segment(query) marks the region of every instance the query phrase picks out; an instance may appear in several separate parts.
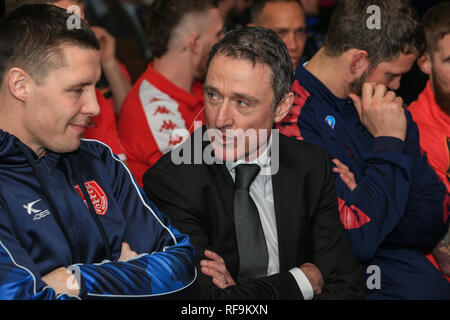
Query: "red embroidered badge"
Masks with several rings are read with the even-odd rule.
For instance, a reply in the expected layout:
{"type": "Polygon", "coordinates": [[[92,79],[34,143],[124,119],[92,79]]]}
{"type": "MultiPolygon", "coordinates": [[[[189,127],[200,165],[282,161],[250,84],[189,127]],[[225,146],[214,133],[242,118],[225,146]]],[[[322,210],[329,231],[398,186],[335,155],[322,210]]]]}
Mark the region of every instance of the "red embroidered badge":
{"type": "MultiPolygon", "coordinates": [[[[92,203],[95,210],[98,215],[105,215],[108,209],[108,200],[106,194],[96,181],[93,180],[85,183],[86,188],[88,192],[92,203]]],[[[75,188],[87,206],[86,200],[78,184],[75,188]]]]}

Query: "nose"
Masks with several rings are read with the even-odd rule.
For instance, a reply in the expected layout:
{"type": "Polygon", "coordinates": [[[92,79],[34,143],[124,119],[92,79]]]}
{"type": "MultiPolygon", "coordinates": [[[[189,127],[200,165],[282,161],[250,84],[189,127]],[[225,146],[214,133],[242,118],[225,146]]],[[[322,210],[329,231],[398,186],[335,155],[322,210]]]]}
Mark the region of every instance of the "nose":
{"type": "Polygon", "coordinates": [[[400,87],[401,80],[401,76],[399,76],[397,77],[391,81],[388,87],[390,87],[388,88],[394,91],[398,90],[400,87]]]}
{"type": "Polygon", "coordinates": [[[285,37],[284,41],[288,50],[290,51],[294,51],[297,50],[298,46],[298,44],[294,33],[293,32],[289,32],[285,37]]]}
{"type": "Polygon", "coordinates": [[[82,108],[82,113],[83,113],[92,117],[96,116],[100,114],[100,107],[99,102],[102,98],[104,99],[101,95],[101,93],[97,92],[95,88],[91,88],[90,91],[82,108]]]}
{"type": "Polygon", "coordinates": [[[217,111],[214,122],[216,128],[221,129],[226,129],[231,127],[233,123],[233,121],[231,111],[231,107],[228,101],[225,100],[221,105],[217,107],[217,111]]]}

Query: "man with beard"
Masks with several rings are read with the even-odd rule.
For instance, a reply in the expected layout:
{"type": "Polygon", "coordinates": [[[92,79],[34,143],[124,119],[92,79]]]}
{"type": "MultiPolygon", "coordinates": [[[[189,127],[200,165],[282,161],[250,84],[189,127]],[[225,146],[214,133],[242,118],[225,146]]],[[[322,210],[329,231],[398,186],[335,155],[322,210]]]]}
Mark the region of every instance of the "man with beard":
{"type": "MultiPolygon", "coordinates": [[[[418,126],[420,135],[420,145],[427,154],[428,161],[440,178],[446,185],[448,194],[450,190],[450,156],[449,152],[450,144],[450,2],[445,2],[430,9],[426,14],[423,19],[427,43],[427,49],[424,55],[419,58],[418,64],[422,71],[430,77],[425,89],[419,96],[417,101],[413,102],[409,109],[418,126]]],[[[450,250],[448,244],[448,232],[446,236],[433,250],[433,254],[427,256],[434,264],[438,264],[441,271],[450,281],[450,250]]]]}
{"type": "Polygon", "coordinates": [[[445,188],[420,151],[418,132],[409,112],[402,109],[402,101],[392,90],[398,89],[402,74],[406,73],[423,50],[424,35],[415,13],[408,1],[372,0],[342,0],[336,8],[323,46],[308,63],[298,66],[292,89],[296,95],[293,108],[280,127],[282,133],[325,147],[331,157],[340,210],[341,221],[346,229],[355,255],[366,269],[367,284],[366,299],[450,299],[450,285],[440,272],[429,263],[421,249],[432,248],[441,240],[448,227],[447,215],[444,210],[445,188]]]}
{"type": "Polygon", "coordinates": [[[183,140],[183,134],[192,131],[195,121],[204,122],[203,107],[203,87],[202,83],[208,54],[211,48],[223,35],[223,22],[219,12],[212,1],[204,0],[185,1],[181,0],[155,0],[150,8],[149,25],[149,42],[154,58],[144,73],[132,88],[124,103],[119,117],[118,126],[119,136],[125,149],[128,164],[137,181],[141,186],[143,173],[150,167],[164,154],[183,140]]]}

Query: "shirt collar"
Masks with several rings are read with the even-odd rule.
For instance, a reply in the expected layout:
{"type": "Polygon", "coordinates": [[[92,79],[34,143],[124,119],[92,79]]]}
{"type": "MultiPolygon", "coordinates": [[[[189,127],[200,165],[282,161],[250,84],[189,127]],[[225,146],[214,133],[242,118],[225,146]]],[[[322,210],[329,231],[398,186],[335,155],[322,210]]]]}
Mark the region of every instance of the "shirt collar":
{"type": "Polygon", "coordinates": [[[244,159],[240,159],[234,162],[226,162],[225,164],[229,172],[230,172],[237,166],[241,164],[255,164],[259,165],[261,169],[268,168],[266,167],[270,168],[271,161],[270,160],[271,153],[272,139],[272,135],[270,135],[269,141],[266,149],[259,157],[254,160],[250,162],[245,161],[244,159]]]}

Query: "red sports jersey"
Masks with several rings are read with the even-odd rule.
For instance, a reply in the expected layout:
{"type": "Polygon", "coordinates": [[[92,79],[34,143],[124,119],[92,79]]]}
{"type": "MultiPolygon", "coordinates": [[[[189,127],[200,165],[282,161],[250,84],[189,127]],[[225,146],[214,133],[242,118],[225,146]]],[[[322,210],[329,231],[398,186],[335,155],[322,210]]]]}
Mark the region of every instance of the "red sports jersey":
{"type": "Polygon", "coordinates": [[[430,164],[446,185],[448,193],[450,191],[450,183],[447,177],[447,173],[450,166],[450,158],[449,151],[446,140],[450,138],[450,115],[447,114],[437,105],[429,81],[424,91],[419,95],[418,100],[412,103],[409,108],[414,121],[417,123],[419,131],[421,148],[426,152],[430,164]]]}
{"type": "Polygon", "coordinates": [[[116,125],[116,120],[113,108],[110,105],[100,91],[96,88],[96,93],[98,102],[100,107],[100,114],[93,118],[91,122],[84,132],[84,138],[89,139],[93,139],[98,140],[106,144],[111,147],[112,151],[122,160],[126,160],[125,152],[120,141],[119,140],[116,125]]]}
{"type": "Polygon", "coordinates": [[[129,167],[139,185],[142,185],[142,176],[163,154],[169,151],[183,140],[184,133],[192,133],[194,128],[194,121],[200,121],[204,124],[203,99],[203,83],[197,82],[193,85],[192,93],[187,92],[174,84],[152,68],[151,62],[148,68],[131,89],[122,107],[118,123],[118,130],[120,139],[124,147],[129,167]]]}
{"type": "MultiPolygon", "coordinates": [[[[96,85],[107,101],[114,110],[115,107],[114,98],[111,89],[110,85],[107,80],[105,75],[102,75],[102,77],[98,83],[96,85]]],[[[123,75],[127,81],[131,83],[131,77],[128,71],[124,65],[117,59],[116,60],[116,61],[123,75]]]]}
{"type": "MultiPolygon", "coordinates": [[[[425,150],[430,165],[445,184],[447,188],[447,192],[450,193],[450,182],[448,176],[450,165],[450,154],[447,142],[450,137],[450,116],[443,111],[436,102],[431,87],[429,80],[423,92],[419,95],[418,100],[412,103],[409,108],[412,115],[413,119],[417,124],[419,131],[421,149],[425,150]]],[[[439,268],[434,257],[429,253],[426,257],[438,268],[439,268]]],[[[450,282],[450,277],[446,277],[450,282]]]]}

